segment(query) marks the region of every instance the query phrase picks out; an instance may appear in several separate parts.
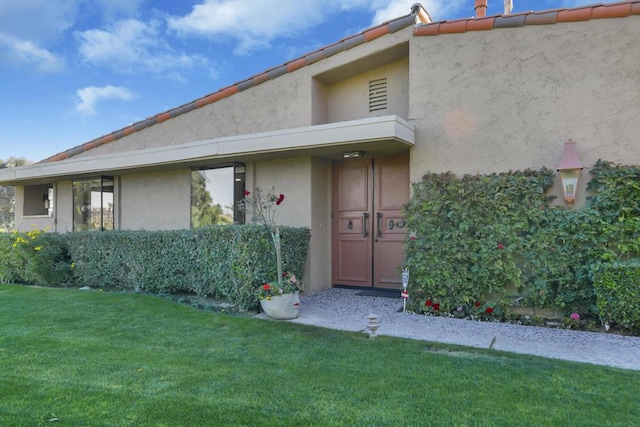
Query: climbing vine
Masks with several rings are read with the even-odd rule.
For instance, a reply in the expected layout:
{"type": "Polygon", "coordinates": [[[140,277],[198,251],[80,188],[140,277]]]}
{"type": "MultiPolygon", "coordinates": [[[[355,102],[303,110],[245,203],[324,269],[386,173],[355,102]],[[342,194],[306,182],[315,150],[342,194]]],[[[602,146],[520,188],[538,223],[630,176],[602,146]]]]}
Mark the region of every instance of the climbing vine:
{"type": "Polygon", "coordinates": [[[467,175],[459,177],[451,173],[425,175],[422,181],[414,184],[411,199],[405,210],[408,224],[414,236],[406,245],[406,262],[411,271],[413,289],[411,305],[415,311],[434,312],[434,302],[440,313],[471,312],[481,304],[488,307],[487,301],[492,300],[491,308],[515,305],[553,306],[584,313],[596,313],[596,293],[593,283],[593,267],[599,263],[640,256],[640,168],[636,166],[621,166],[599,161],[591,171],[594,177],[587,187],[591,194],[584,209],[572,210],[551,206],[552,197],[547,194],[553,183],[553,172],[547,168],[486,175],[467,175]]]}

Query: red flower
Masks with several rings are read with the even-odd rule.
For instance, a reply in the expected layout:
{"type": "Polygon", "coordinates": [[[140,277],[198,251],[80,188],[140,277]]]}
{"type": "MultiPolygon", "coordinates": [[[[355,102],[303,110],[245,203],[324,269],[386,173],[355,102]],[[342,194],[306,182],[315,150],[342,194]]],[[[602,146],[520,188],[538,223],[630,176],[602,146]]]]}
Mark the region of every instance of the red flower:
{"type": "Polygon", "coordinates": [[[276,205],[278,205],[279,206],[283,201],[285,197],[284,194],[280,194],[278,200],[277,198],[276,205]]]}
{"type": "Polygon", "coordinates": [[[498,249],[504,249],[504,245],[501,243],[500,242],[497,246],[498,249]]]}
{"type": "Polygon", "coordinates": [[[432,307],[435,310],[439,310],[440,306],[440,304],[436,303],[434,303],[432,307]]]}
{"type": "Polygon", "coordinates": [[[425,306],[432,306],[432,302],[431,300],[427,300],[425,303],[425,306]]]}
{"type": "Polygon", "coordinates": [[[485,313],[490,314],[495,310],[491,307],[489,307],[485,309],[485,313]]]}
{"type": "Polygon", "coordinates": [[[271,287],[269,284],[266,284],[262,286],[263,290],[268,291],[272,288],[271,287]]]}
{"type": "Polygon", "coordinates": [[[250,191],[246,190],[244,190],[244,196],[248,196],[250,195],[250,191]]]}
{"type": "Polygon", "coordinates": [[[481,302],[475,302],[475,304],[474,304],[476,308],[479,308],[481,304],[479,303],[481,302]]]}

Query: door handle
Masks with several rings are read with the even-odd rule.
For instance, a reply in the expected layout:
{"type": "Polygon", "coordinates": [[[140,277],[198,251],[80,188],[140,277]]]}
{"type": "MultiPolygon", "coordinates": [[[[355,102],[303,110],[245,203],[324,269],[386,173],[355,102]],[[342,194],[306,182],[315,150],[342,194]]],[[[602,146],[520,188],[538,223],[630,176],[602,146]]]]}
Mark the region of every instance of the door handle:
{"type": "Polygon", "coordinates": [[[367,229],[367,221],[369,217],[369,213],[365,212],[363,214],[363,237],[367,237],[369,234],[368,230],[367,229]]]}
{"type": "Polygon", "coordinates": [[[379,211],[376,215],[377,217],[377,233],[376,231],[377,237],[383,236],[382,235],[381,224],[381,220],[383,216],[384,215],[380,212],[379,211]]]}

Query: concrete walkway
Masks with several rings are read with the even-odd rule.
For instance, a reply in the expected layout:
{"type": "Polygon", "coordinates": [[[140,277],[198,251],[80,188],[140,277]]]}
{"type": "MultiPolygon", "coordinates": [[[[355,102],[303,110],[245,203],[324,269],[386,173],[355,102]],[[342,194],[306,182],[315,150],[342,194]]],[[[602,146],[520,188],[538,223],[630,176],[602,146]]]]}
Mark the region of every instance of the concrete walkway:
{"type": "Polygon", "coordinates": [[[612,334],[487,322],[477,322],[459,319],[419,315],[402,312],[402,299],[396,298],[357,296],[358,290],[334,288],[311,295],[301,297],[300,316],[291,322],[348,331],[365,331],[369,314],[377,315],[379,325],[378,335],[384,335],[436,342],[462,345],[481,348],[489,348],[493,341],[493,349],[504,351],[635,370],[640,370],[640,337],[634,337],[612,334]]]}

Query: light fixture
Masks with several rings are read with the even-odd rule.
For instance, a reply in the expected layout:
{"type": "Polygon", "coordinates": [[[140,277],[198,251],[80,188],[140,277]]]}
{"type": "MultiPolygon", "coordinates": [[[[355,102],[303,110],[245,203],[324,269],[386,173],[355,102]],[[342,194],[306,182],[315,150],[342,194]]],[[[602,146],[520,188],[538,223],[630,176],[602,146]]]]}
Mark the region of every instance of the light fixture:
{"type": "Polygon", "coordinates": [[[343,158],[353,159],[358,158],[363,158],[366,153],[367,152],[360,151],[357,151],[353,152],[347,152],[343,153],[343,158]]]}
{"type": "Polygon", "coordinates": [[[576,146],[575,142],[570,139],[564,144],[564,147],[561,161],[557,169],[560,174],[565,200],[569,207],[574,203],[580,174],[583,167],[578,157],[576,146]]]}
{"type": "Polygon", "coordinates": [[[44,208],[47,210],[49,210],[50,206],[50,202],[48,194],[43,194],[43,200],[44,208]]]}

